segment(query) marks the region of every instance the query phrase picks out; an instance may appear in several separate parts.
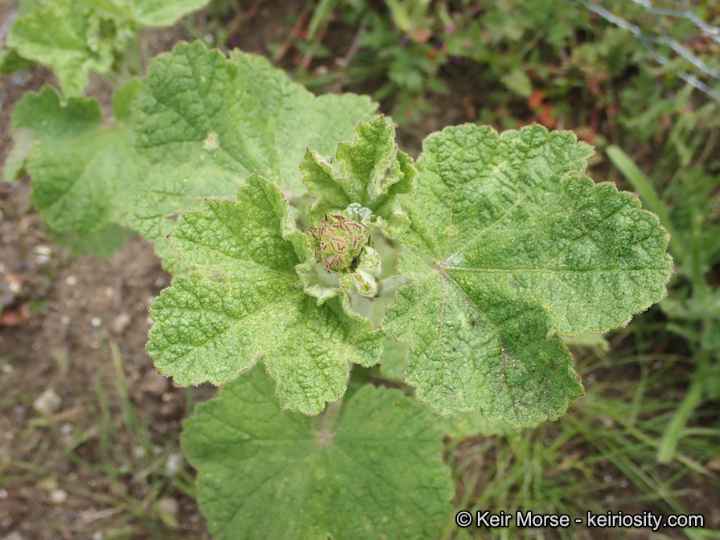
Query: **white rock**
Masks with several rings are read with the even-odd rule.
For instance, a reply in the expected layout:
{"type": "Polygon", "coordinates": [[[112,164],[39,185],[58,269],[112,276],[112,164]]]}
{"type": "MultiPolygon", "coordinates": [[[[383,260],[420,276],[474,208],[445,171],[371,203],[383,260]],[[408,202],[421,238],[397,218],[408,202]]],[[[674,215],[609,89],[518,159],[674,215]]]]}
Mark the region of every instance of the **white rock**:
{"type": "Polygon", "coordinates": [[[158,501],[158,506],[162,511],[170,516],[175,519],[177,518],[179,510],[179,504],[177,500],[171,497],[161,497],[158,501]]]}
{"type": "Polygon", "coordinates": [[[162,396],[167,390],[169,386],[169,379],[154,370],[150,370],[144,375],[140,386],[143,391],[158,396],[162,396]]]}
{"type": "Polygon", "coordinates": [[[4,540],[25,540],[23,536],[18,532],[12,532],[5,537],[4,540]]]}
{"type": "Polygon", "coordinates": [[[113,320],[110,326],[111,331],[117,334],[121,334],[125,332],[130,324],[132,320],[130,316],[126,313],[121,313],[113,320]]]}
{"type": "Polygon", "coordinates": [[[52,388],[48,388],[34,400],[33,404],[35,409],[42,414],[48,416],[58,411],[61,405],[61,399],[52,388]]]}
{"type": "Polygon", "coordinates": [[[66,491],[59,489],[57,489],[50,492],[49,497],[50,501],[55,504],[60,504],[66,501],[68,497],[68,495],[66,491]]]}
{"type": "Polygon", "coordinates": [[[181,470],[183,463],[183,458],[182,454],[178,453],[171,453],[168,457],[166,463],[166,471],[169,476],[175,476],[181,470]]]}
{"type": "Polygon", "coordinates": [[[94,317],[91,319],[91,323],[93,327],[98,327],[102,324],[102,320],[98,317],[94,317]]]}

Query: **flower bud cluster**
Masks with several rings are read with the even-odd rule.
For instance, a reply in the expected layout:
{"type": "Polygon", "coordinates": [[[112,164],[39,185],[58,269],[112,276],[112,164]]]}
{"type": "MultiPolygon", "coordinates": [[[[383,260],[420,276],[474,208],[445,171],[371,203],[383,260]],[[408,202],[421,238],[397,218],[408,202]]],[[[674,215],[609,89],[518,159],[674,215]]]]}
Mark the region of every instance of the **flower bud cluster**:
{"type": "Polygon", "coordinates": [[[322,221],[322,226],[308,228],[307,233],[313,244],[318,262],[324,264],[326,270],[340,273],[340,288],[349,292],[356,292],[367,297],[374,297],[377,293],[377,284],[376,279],[380,274],[381,265],[379,255],[371,246],[371,236],[364,226],[341,215],[326,216],[322,221]]]}

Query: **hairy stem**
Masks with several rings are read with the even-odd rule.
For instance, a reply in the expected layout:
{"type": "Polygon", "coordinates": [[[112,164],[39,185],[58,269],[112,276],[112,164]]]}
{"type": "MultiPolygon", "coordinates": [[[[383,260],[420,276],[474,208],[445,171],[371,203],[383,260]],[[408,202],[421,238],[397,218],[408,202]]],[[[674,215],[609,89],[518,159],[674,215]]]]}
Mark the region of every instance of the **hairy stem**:
{"type": "Polygon", "coordinates": [[[322,447],[327,446],[331,441],[333,436],[335,424],[336,424],[342,408],[343,398],[341,397],[340,399],[327,405],[325,410],[317,419],[315,434],[316,434],[318,444],[322,447]]]}
{"type": "Polygon", "coordinates": [[[396,290],[401,287],[410,283],[410,282],[404,275],[396,274],[386,278],[379,280],[378,296],[390,296],[394,295],[396,290]]]}

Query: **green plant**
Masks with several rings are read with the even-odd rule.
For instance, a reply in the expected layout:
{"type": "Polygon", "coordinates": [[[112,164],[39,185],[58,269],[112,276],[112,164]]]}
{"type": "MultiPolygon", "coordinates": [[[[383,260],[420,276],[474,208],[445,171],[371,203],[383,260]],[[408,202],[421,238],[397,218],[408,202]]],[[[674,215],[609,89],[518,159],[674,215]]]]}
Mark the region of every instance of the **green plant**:
{"type": "Polygon", "coordinates": [[[720,260],[720,228],[718,224],[720,204],[717,175],[712,175],[698,167],[681,167],[673,174],[662,200],[653,186],[667,170],[659,168],[655,175],[655,182],[651,181],[621,149],[612,146],[608,148],[608,155],[653,212],[657,214],[664,227],[671,232],[670,250],[676,262],[679,277],[673,283],[668,297],[660,304],[669,320],[667,329],[687,340],[696,369],[683,400],[665,431],[657,456],[660,462],[666,463],[672,459],[684,429],[693,411],[705,402],[720,398],[720,288],[712,284],[709,272],[720,260]]]}
{"type": "MultiPolygon", "coordinates": [[[[717,104],[678,76],[687,72],[708,83],[709,73],[718,73],[718,46],[687,18],[647,12],[645,3],[596,2],[621,20],[628,19],[626,27],[619,27],[592,10],[593,2],[569,3],[563,0],[511,1],[483,3],[465,1],[435,3],[411,0],[395,0],[376,3],[359,0],[324,0],[317,3],[304,38],[291,40],[303,54],[303,60],[294,77],[311,88],[370,88],[403,129],[417,129],[419,140],[426,134],[421,119],[443,107],[466,119],[510,129],[534,121],[551,128],[570,127],[584,140],[603,149],[608,139],[617,146],[625,138],[666,147],[665,151],[687,162],[696,142],[705,142],[717,132],[717,104]],[[319,67],[308,74],[309,58],[308,47],[322,47],[322,28],[340,19],[348,35],[356,35],[347,55],[332,62],[318,56],[319,67]],[[687,59],[691,56],[707,68],[704,74],[687,59]],[[451,99],[439,97],[450,92],[451,99]]],[[[714,26],[716,11],[707,5],[693,5],[695,19],[714,26]]]]}
{"type": "MultiPolygon", "coordinates": [[[[432,95],[448,93],[445,75],[472,80],[474,89],[479,85],[503,90],[483,92],[483,120],[511,121],[508,117],[495,118],[492,111],[498,112],[497,104],[502,112],[514,100],[526,101],[537,88],[559,109],[546,119],[548,124],[572,112],[567,103],[573,90],[620,75],[629,63],[627,52],[632,36],[618,31],[598,39],[604,27],[593,22],[588,11],[582,6],[556,0],[544,0],[530,4],[521,2],[507,2],[482,5],[465,1],[451,4],[409,0],[386,0],[384,11],[363,0],[319,2],[309,25],[307,40],[315,38],[317,29],[337,7],[344,24],[360,32],[359,49],[337,72],[328,74],[325,78],[340,78],[348,84],[369,79],[383,81],[375,96],[378,100],[392,97],[393,115],[402,124],[417,122],[426,113],[434,110],[432,95]]],[[[311,77],[306,82],[317,86],[324,78],[311,77]]]]}
{"type": "Polygon", "coordinates": [[[28,62],[37,62],[48,66],[55,71],[66,96],[80,95],[88,83],[89,72],[93,71],[102,74],[111,74],[122,83],[131,77],[142,75],[141,56],[138,37],[141,28],[170,26],[183,16],[204,6],[209,0],[20,0],[19,17],[15,20],[7,38],[8,50],[1,51],[0,60],[0,75],[28,66],[28,62]]]}
{"type": "Polygon", "coordinates": [[[152,242],[175,279],[151,305],[153,325],[147,347],[159,370],[184,386],[208,381],[225,387],[187,423],[182,444],[199,473],[199,500],[212,532],[220,538],[286,537],[435,538],[447,523],[452,487],[449,469],[442,462],[442,437],[528,426],[560,417],[583,390],[562,337],[604,331],[621,325],[663,297],[673,264],[665,252],[669,237],[654,214],[641,210],[637,197],[583,176],[592,148],[567,131],[549,132],[539,125],[502,133],[468,124],[429,135],[417,163],[396,147],[394,128],[365,96],[313,96],[260,58],[234,51],[228,58],[199,44],[183,44],[153,60],[140,88],[136,83],[115,95],[117,123],[100,136],[95,102],[75,97],[63,108],[53,90],[27,95],[16,111],[12,125],[34,141],[25,165],[33,177],[33,197],[48,223],[68,233],[91,234],[113,223],[130,226],[152,242]],[[91,136],[101,156],[128,140],[121,168],[101,167],[111,177],[99,189],[81,182],[87,154],[43,150],[91,136]],[[370,378],[396,380],[404,353],[403,391],[368,384],[370,378]],[[427,403],[448,419],[439,419],[417,400],[427,403]],[[121,114],[135,95],[132,116],[121,114]],[[144,174],[118,174],[129,167],[144,174]],[[107,202],[123,199],[118,211],[107,202]],[[407,347],[386,347],[394,339],[407,347]]]}

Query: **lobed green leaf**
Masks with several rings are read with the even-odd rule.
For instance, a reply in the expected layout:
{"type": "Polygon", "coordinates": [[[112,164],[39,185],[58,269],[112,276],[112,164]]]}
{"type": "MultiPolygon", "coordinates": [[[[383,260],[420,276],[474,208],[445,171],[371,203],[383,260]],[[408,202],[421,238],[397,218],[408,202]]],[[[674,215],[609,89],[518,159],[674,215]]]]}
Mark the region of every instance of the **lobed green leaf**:
{"type": "MultiPolygon", "coordinates": [[[[140,159],[134,149],[134,137],[131,129],[122,120],[110,126],[103,125],[99,105],[95,100],[83,98],[69,98],[66,105],[61,104],[59,94],[50,87],[46,87],[39,93],[27,93],[15,107],[12,126],[16,149],[5,169],[6,180],[12,180],[24,167],[33,178],[31,198],[47,227],[60,241],[64,239],[76,249],[83,247],[83,236],[93,234],[85,244],[98,253],[97,245],[105,240],[114,246],[121,245],[120,239],[128,235],[118,233],[115,226],[105,237],[101,232],[111,224],[123,221],[116,209],[118,193],[140,180],[140,159]]],[[[136,85],[132,83],[116,93],[116,104],[119,108],[118,120],[123,119],[127,100],[131,101],[136,85]]]]}
{"type": "Polygon", "coordinates": [[[405,205],[413,225],[402,238],[409,247],[400,255],[399,271],[413,282],[399,291],[395,304],[388,309],[382,328],[411,346],[406,362],[405,381],[416,387],[418,399],[429,402],[440,414],[480,408],[488,419],[502,418],[515,427],[560,417],[569,402],[583,394],[580,382],[572,367],[572,359],[559,336],[590,332],[599,333],[627,323],[631,317],[662,298],[673,266],[667,251],[668,236],[654,215],[642,210],[636,195],[618,192],[611,184],[597,184],[581,175],[593,150],[566,131],[549,133],[539,125],[498,134],[491,129],[470,125],[448,128],[427,138],[418,167],[418,191],[412,202],[405,205]]]}
{"type": "Polygon", "coordinates": [[[398,391],[365,385],[344,404],[336,425],[320,425],[312,418],[279,410],[271,380],[257,366],[250,374],[224,387],[216,398],[198,407],[195,416],[187,422],[182,439],[182,445],[190,461],[198,470],[198,499],[211,533],[219,540],[244,540],[265,538],[306,539],[346,538],[365,539],[389,538],[418,539],[437,538],[449,515],[453,488],[449,469],[442,463],[442,442],[434,430],[428,409],[398,391]]]}
{"type": "Polygon", "coordinates": [[[156,323],[151,330],[147,349],[160,371],[183,386],[208,381],[219,386],[237,377],[263,357],[270,375],[278,381],[277,392],[284,407],[310,414],[320,413],[326,402],[338,400],[344,392],[349,372],[348,361],[368,367],[378,362],[384,336],[370,322],[350,310],[347,296],[338,291],[319,306],[316,299],[306,294],[296,268],[313,256],[305,237],[295,227],[286,202],[277,188],[259,176],[252,176],[238,194],[237,201],[206,200],[199,210],[183,212],[171,237],[171,245],[180,252],[184,263],[195,271],[190,277],[177,277],[152,305],[151,314],[156,323]]]}
{"type": "Polygon", "coordinates": [[[0,72],[17,68],[30,61],[39,62],[52,68],[56,72],[65,96],[80,96],[87,85],[90,71],[101,73],[109,72],[117,59],[123,57],[128,46],[138,38],[138,33],[143,26],[169,26],[178,21],[181,17],[206,5],[209,0],[53,0],[41,0],[20,7],[20,16],[15,22],[8,35],[8,44],[13,50],[7,56],[0,51],[0,72]]]}
{"type": "Polygon", "coordinates": [[[154,27],[172,26],[184,16],[194,11],[201,9],[209,3],[209,0],[98,0],[108,6],[113,5],[121,8],[125,7],[129,8],[129,18],[143,26],[154,27]]]}
{"type": "Polygon", "coordinates": [[[472,411],[470,412],[456,412],[447,416],[436,418],[434,423],[435,427],[443,436],[458,440],[463,440],[469,438],[478,436],[489,437],[493,436],[508,437],[514,437],[520,434],[521,431],[514,429],[504,421],[500,419],[490,421],[486,419],[480,411],[472,411]]]}
{"type": "Polygon", "coordinates": [[[106,228],[88,234],[80,235],[71,232],[59,233],[48,229],[48,233],[55,244],[76,253],[90,254],[97,257],[107,258],[122,248],[126,240],[134,236],[134,232],[116,223],[109,223],[106,228]]]}
{"type": "Polygon", "coordinates": [[[263,58],[234,51],[228,60],[218,51],[208,51],[202,43],[176,45],[172,53],[160,55],[151,62],[135,112],[138,150],[151,164],[148,182],[126,198],[125,206],[132,209],[131,225],[162,250],[164,266],[174,272],[184,272],[164,244],[169,219],[181,210],[196,208],[205,197],[233,197],[248,175],[258,172],[285,190],[301,190],[299,165],[308,145],[325,153],[332,152],[338,141],[348,138],[356,122],[376,116],[376,106],[367,97],[348,94],[316,97],[273,67],[263,58]]]}
{"type": "Polygon", "coordinates": [[[80,95],[87,84],[90,71],[105,72],[109,70],[113,61],[113,45],[111,41],[103,37],[101,19],[98,13],[87,5],[71,0],[43,0],[42,6],[20,17],[14,23],[7,37],[8,46],[14,49],[23,58],[44,64],[52,68],[56,73],[64,93],[70,96],[80,95]]]}
{"type": "Polygon", "coordinates": [[[21,57],[15,50],[2,48],[4,49],[0,49],[0,76],[2,76],[13,73],[20,70],[32,67],[34,63],[21,57]]]}

